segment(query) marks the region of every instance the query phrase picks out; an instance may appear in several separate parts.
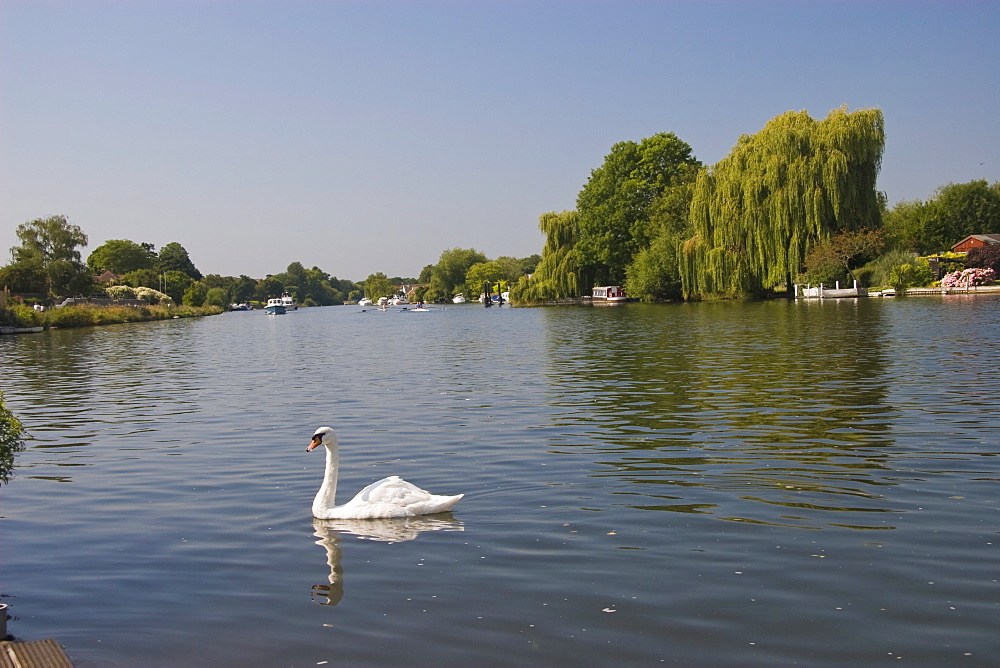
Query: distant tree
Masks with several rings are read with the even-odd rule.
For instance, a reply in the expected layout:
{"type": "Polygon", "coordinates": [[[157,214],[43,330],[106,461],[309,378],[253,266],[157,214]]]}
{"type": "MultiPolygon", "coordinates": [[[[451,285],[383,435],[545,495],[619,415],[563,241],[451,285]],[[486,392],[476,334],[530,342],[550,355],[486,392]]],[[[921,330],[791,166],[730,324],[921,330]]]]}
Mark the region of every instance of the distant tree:
{"type": "Polygon", "coordinates": [[[280,297],[284,289],[284,283],[276,276],[268,276],[257,284],[254,294],[254,298],[258,301],[265,302],[270,298],[280,297]]]}
{"type": "Polygon", "coordinates": [[[171,242],[162,247],[159,252],[156,264],[156,269],[162,273],[172,271],[179,271],[184,273],[194,280],[201,280],[202,275],[191,261],[185,248],[179,242],[171,242]]]}
{"type": "Polygon", "coordinates": [[[87,265],[92,273],[97,274],[105,270],[110,271],[118,276],[141,269],[152,269],[156,261],[157,256],[153,251],[153,245],[146,243],[138,244],[129,240],[109,240],[91,252],[87,259],[87,265]]]}
{"type": "Polygon", "coordinates": [[[162,274],[152,269],[139,269],[120,276],[120,283],[133,287],[147,287],[159,290],[162,286],[162,274]]]}
{"type": "Polygon", "coordinates": [[[66,216],[55,216],[45,219],[38,219],[18,225],[16,233],[22,244],[11,249],[13,264],[18,266],[17,275],[23,280],[41,273],[45,278],[44,288],[50,296],[90,292],[93,283],[90,272],[81,260],[79,247],[86,246],[88,238],[78,226],[69,224],[66,216]]]}
{"type": "Polygon", "coordinates": [[[181,271],[174,270],[164,271],[160,277],[163,288],[161,291],[169,296],[175,304],[181,304],[185,293],[188,288],[194,281],[189,275],[181,271]]]}
{"type": "Polygon", "coordinates": [[[208,288],[205,296],[204,305],[218,306],[224,308],[228,307],[229,302],[227,292],[222,288],[218,287],[208,288]]]}
{"type": "Polygon", "coordinates": [[[456,293],[465,290],[466,274],[469,268],[477,263],[485,262],[489,259],[482,253],[474,249],[453,248],[443,251],[431,274],[430,285],[426,294],[427,299],[434,301],[449,299],[456,293]]]}
{"type": "Polygon", "coordinates": [[[494,285],[502,281],[506,282],[502,265],[498,261],[493,261],[477,263],[471,266],[467,272],[466,277],[464,292],[471,295],[479,294],[483,289],[484,284],[494,285]]]}
{"type": "Polygon", "coordinates": [[[396,284],[392,283],[384,273],[378,272],[368,276],[364,282],[365,295],[370,299],[377,300],[381,297],[388,297],[394,294],[397,288],[396,284]]]}
{"type": "Polygon", "coordinates": [[[518,277],[527,275],[533,273],[541,260],[541,254],[534,254],[525,258],[519,259],[518,277]]]}
{"type": "Polygon", "coordinates": [[[230,289],[230,293],[229,297],[232,302],[237,303],[245,303],[253,299],[254,292],[257,286],[257,281],[245,275],[240,275],[234,282],[230,289]]]}
{"type": "Polygon", "coordinates": [[[307,285],[306,268],[299,262],[291,262],[288,266],[284,275],[284,281],[286,286],[294,286],[300,288],[307,285]]]}
{"type": "Polygon", "coordinates": [[[924,255],[948,251],[955,243],[972,234],[1000,233],[1000,182],[989,183],[984,179],[962,184],[952,183],[939,187],[929,201],[907,201],[898,203],[885,214],[885,228],[890,244],[924,255]]]}
{"type": "Polygon", "coordinates": [[[7,288],[15,292],[24,293],[45,293],[47,289],[47,277],[41,264],[33,262],[16,262],[0,268],[0,290],[7,288]]]}
{"type": "Polygon", "coordinates": [[[421,271],[417,281],[417,283],[422,284],[427,284],[430,282],[435,265],[431,264],[425,266],[421,271]]]}
{"type": "Polygon", "coordinates": [[[194,281],[186,287],[182,295],[182,303],[185,305],[199,307],[204,305],[207,294],[207,289],[201,281],[194,281]]]}

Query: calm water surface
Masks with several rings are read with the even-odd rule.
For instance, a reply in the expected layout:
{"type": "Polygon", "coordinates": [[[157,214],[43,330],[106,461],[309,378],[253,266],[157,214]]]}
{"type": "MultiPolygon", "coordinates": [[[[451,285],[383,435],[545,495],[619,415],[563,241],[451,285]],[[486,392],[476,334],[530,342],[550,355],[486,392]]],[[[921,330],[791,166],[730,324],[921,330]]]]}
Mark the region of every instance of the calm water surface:
{"type": "Polygon", "coordinates": [[[550,665],[840,666],[845,665],[994,666],[1000,655],[1000,417],[996,396],[1000,348],[1000,299],[987,295],[809,303],[707,304],[605,308],[484,309],[471,305],[415,313],[328,306],[272,318],[256,312],[0,338],[0,388],[33,437],[11,484],[0,489],[0,594],[11,607],[10,632],[24,639],[56,637],[79,666],[550,665]],[[341,435],[341,499],[381,476],[397,474],[438,494],[467,494],[452,514],[408,521],[313,521],[309,506],[322,477],[323,455],[303,450],[315,427],[329,424],[341,435]]]}

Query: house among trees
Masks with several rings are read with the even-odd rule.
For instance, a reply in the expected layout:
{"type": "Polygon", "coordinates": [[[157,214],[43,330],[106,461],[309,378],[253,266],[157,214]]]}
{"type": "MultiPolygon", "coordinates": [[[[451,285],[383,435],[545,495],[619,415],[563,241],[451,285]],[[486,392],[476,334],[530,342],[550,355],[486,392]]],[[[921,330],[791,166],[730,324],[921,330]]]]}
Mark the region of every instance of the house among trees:
{"type": "Polygon", "coordinates": [[[975,248],[979,248],[994,245],[1000,244],[1000,234],[980,234],[978,235],[969,235],[951,247],[951,251],[959,253],[966,253],[975,248]]]}
{"type": "Polygon", "coordinates": [[[108,270],[105,270],[99,274],[94,276],[94,283],[99,285],[106,286],[112,284],[119,279],[119,276],[108,270]]]}

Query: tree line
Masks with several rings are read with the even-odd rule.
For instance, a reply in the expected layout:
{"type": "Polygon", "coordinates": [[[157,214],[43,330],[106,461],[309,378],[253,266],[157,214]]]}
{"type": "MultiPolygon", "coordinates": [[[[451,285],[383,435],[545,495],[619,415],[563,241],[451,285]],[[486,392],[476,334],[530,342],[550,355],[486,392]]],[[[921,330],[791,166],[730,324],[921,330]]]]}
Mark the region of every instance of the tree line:
{"type": "MultiPolygon", "coordinates": [[[[691,147],[673,133],[659,133],[646,139],[616,143],[579,192],[575,210],[542,214],[538,224],[546,239],[536,272],[517,281],[510,295],[516,302],[535,303],[588,294],[594,285],[624,285],[629,295],[648,301],[717,298],[756,298],[791,288],[792,284],[857,279],[863,284],[909,286],[933,281],[925,255],[943,253],[967,235],[1000,232],[1000,183],[988,184],[985,180],[942,186],[929,201],[901,202],[888,210],[886,195],[875,188],[885,142],[884,119],[880,109],[864,109],[852,112],[843,107],[816,121],[805,112],[788,112],[771,119],[758,134],[741,136],[729,154],[715,165],[705,166],[693,155],[691,147]]],[[[993,248],[968,254],[966,266],[990,266],[993,248]]]]}
{"type": "Polygon", "coordinates": [[[88,244],[87,235],[63,215],[25,222],[16,229],[20,244],[11,249],[12,261],[0,269],[0,287],[44,301],[72,295],[89,295],[100,289],[93,279],[106,271],[114,274],[112,295],[123,295],[122,287],[149,288],[170,298],[174,303],[195,306],[211,305],[223,307],[233,303],[260,302],[286,293],[305,306],[340,304],[367,296],[373,299],[394,295],[405,284],[418,286],[416,298],[427,301],[446,301],[459,291],[478,292],[487,283],[500,291],[534,268],[540,256],[525,258],[501,257],[491,260],[475,249],[452,248],[441,253],[438,263],[425,266],[419,277],[390,277],[378,271],[359,282],[338,278],[315,266],[308,270],[301,262],[291,262],[284,271],[258,279],[243,275],[238,276],[204,275],[193,263],[186,249],[179,242],[171,242],[157,250],[153,244],[122,239],[107,240],[91,252],[84,263],[80,249],[88,244]]]}
{"type": "Polygon", "coordinates": [[[927,256],[1000,271],[1000,249],[990,247],[961,258],[947,257],[951,246],[970,234],[1000,232],[1000,184],[983,180],[941,186],[929,200],[900,202],[888,209],[886,194],[875,189],[885,143],[884,119],[880,109],[849,111],[843,106],[817,121],[804,112],[789,111],[770,120],[757,134],[741,136],[727,156],[712,166],[702,165],[686,142],[673,133],[661,132],[643,140],[618,142],[580,189],[574,210],[541,214],[538,225],[546,238],[540,256],[490,258],[475,249],[450,248],[416,277],[389,277],[379,271],[356,283],[294,261],[283,272],[265,277],[201,275],[179,243],[171,242],[157,252],[151,244],[122,240],[107,240],[82,262],[79,249],[88,242],[85,233],[62,216],[31,221],[17,227],[20,245],[12,249],[12,263],[0,269],[0,288],[49,296],[88,292],[94,273],[111,270],[125,286],[157,288],[178,303],[193,305],[261,301],[289,292],[299,303],[323,305],[391,295],[403,284],[415,285],[417,300],[444,301],[459,293],[502,292],[509,289],[513,301],[527,304],[585,295],[596,285],[624,285],[630,296],[649,301],[716,298],[755,298],[790,289],[792,284],[857,279],[863,285],[920,285],[933,280],[927,256]]]}

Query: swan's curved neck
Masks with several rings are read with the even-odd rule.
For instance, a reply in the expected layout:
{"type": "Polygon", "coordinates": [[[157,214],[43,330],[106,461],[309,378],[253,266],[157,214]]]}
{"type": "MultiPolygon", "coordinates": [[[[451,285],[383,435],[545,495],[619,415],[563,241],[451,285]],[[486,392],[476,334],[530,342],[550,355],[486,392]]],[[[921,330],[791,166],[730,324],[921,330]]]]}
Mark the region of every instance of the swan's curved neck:
{"type": "Polygon", "coordinates": [[[313,504],[314,516],[320,516],[319,511],[325,510],[334,507],[338,475],[338,447],[336,442],[329,444],[325,444],[326,450],[326,462],[324,480],[314,500],[313,504]]]}

